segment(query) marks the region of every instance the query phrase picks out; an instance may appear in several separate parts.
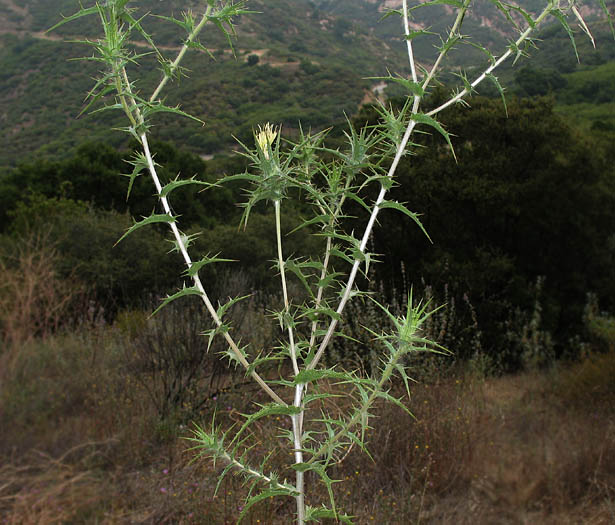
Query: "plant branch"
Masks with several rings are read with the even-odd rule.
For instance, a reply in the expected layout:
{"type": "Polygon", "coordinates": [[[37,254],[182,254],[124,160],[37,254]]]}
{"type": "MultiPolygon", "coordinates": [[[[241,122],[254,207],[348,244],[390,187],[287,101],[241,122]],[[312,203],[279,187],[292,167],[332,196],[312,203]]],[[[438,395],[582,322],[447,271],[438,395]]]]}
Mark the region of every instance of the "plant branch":
{"type": "MultiPolygon", "coordinates": [[[[274,200],[276,228],[276,234],[278,257],[278,263],[280,271],[284,302],[284,306],[285,316],[283,316],[283,323],[289,322],[287,318],[290,313],[290,305],[288,296],[287,285],[285,270],[285,263],[283,258],[281,228],[281,207],[280,200],[274,200]]],[[[290,353],[294,373],[296,376],[299,372],[293,329],[291,324],[289,323],[287,328],[289,337],[290,353]]]]}
{"type": "Polygon", "coordinates": [[[194,41],[207,22],[212,9],[212,5],[208,5],[205,13],[198,24],[189,35],[174,61],[171,65],[168,72],[165,73],[159,84],[154,91],[149,100],[150,102],[154,102],[158,97],[169,80],[174,74],[189,48],[191,43],[194,41]]]}
{"type": "MultiPolygon", "coordinates": [[[[551,3],[549,4],[534,21],[534,26],[529,25],[526,29],[514,43],[514,47],[518,47],[526,41],[530,35],[536,28],[549,14],[552,10],[551,3]]],[[[478,85],[500,65],[513,54],[513,52],[510,45],[508,50],[471,83],[471,88],[474,88],[478,85]]],[[[465,88],[446,102],[425,114],[431,116],[436,114],[448,107],[456,103],[465,96],[469,94],[469,90],[465,88]]]]}
{"type": "MultiPolygon", "coordinates": [[[[458,31],[463,21],[465,15],[472,1],[473,0],[465,0],[462,6],[458,11],[457,16],[448,36],[447,41],[448,42],[453,38],[458,31]]],[[[423,83],[422,88],[425,91],[429,85],[439,67],[441,62],[447,53],[446,49],[440,52],[435,62],[429,72],[423,83]]]]}
{"type": "MultiPolygon", "coordinates": [[[[379,211],[379,206],[384,200],[387,190],[383,185],[376,201],[364,233],[360,247],[360,251],[363,255],[373,228],[379,211]]],[[[412,133],[416,125],[416,121],[412,120],[411,116],[402,140],[397,149],[395,157],[387,174],[387,178],[393,177],[412,133]]],[[[338,319],[332,319],[326,334],[311,362],[307,366],[308,370],[315,368],[322,357],[334,333],[338,323],[338,319]]],[[[336,311],[341,316],[346,304],[350,298],[360,263],[360,259],[355,259],[341,300],[336,311]]],[[[529,26],[515,42],[515,47],[521,45],[552,10],[550,3],[534,21],[534,24],[529,26]]],[[[502,56],[490,66],[470,85],[474,88],[513,53],[510,47],[502,56]]],[[[436,114],[445,108],[455,103],[470,93],[466,88],[453,97],[447,102],[425,114],[431,116],[436,114]]],[[[457,30],[463,19],[463,15],[471,0],[466,0],[463,7],[458,14],[455,24],[451,30],[451,34],[457,30]]],[[[435,67],[439,65],[443,53],[441,53],[425,81],[423,85],[425,88],[435,73],[435,67]]],[[[412,115],[417,113],[421,98],[415,94],[412,110],[412,115]]]]}
{"type": "MultiPolygon", "coordinates": [[[[380,209],[379,206],[384,200],[387,190],[385,186],[382,186],[372,211],[363,235],[359,250],[364,255],[366,247],[380,209]]],[[[416,125],[416,121],[410,119],[403,137],[397,149],[395,157],[388,171],[387,176],[389,179],[393,177],[413,131],[416,125]]],[[[350,298],[361,260],[355,259],[341,300],[336,311],[337,315],[341,315],[347,302],[350,298]]],[[[306,368],[309,370],[314,369],[320,360],[330,341],[334,333],[337,326],[338,321],[335,317],[331,321],[327,332],[314,357],[306,368]]],[[[418,107],[418,101],[421,99],[415,98],[414,107],[418,107]]]]}
{"type": "MultiPolygon", "coordinates": [[[[246,370],[250,370],[249,375],[253,378],[270,397],[276,402],[286,406],[287,404],[279,397],[256,371],[251,369],[250,364],[228,331],[224,331],[223,335],[234,355],[246,370]]],[[[139,134],[139,139],[143,148],[151,178],[156,188],[162,206],[166,214],[173,216],[167,197],[161,195],[162,187],[149,146],[146,133],[144,131],[139,134]]],[[[207,309],[217,327],[222,327],[222,322],[208,296],[197,272],[191,277],[207,309]]],[[[192,268],[193,262],[189,254],[183,237],[177,226],[176,222],[172,220],[169,224],[178,247],[188,269],[192,268]]],[[[126,70],[122,67],[122,75],[126,92],[131,100],[138,122],[142,126],[144,121],[131,90],[126,70]]]]}

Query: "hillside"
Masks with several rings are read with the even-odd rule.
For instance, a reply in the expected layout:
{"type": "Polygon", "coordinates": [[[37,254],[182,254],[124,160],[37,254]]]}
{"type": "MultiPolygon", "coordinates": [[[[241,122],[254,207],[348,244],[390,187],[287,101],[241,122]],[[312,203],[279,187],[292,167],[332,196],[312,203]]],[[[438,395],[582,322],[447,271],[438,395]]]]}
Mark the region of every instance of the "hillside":
{"type": "MultiPolygon", "coordinates": [[[[205,128],[186,122],[176,122],[165,127],[159,138],[182,143],[199,154],[208,155],[234,144],[233,135],[245,139],[256,124],[266,120],[282,122],[287,130],[297,127],[299,119],[305,127],[323,127],[354,113],[376,83],[363,78],[385,74],[387,67],[397,71],[402,56],[399,38],[397,50],[369,31],[341,29],[335,25],[335,17],[315,15],[312,4],[306,0],[293,0],[291,10],[289,0],[254,1],[249,6],[260,13],[238,20],[238,36],[233,57],[223,36],[215,33],[207,34],[202,40],[215,57],[215,61],[204,54],[194,53],[185,64],[191,71],[191,83],[179,84],[171,100],[208,123],[205,128]],[[248,66],[248,58],[256,55],[258,64],[248,66]]],[[[83,46],[63,43],[64,39],[76,39],[95,35],[94,19],[62,27],[60,31],[48,35],[42,31],[60,19],[58,13],[72,13],[76,2],[69,0],[53,3],[29,0],[20,7],[8,0],[0,0],[0,7],[7,15],[0,30],[0,122],[3,128],[2,138],[6,146],[0,159],[0,165],[14,165],[22,154],[34,151],[45,156],[59,156],[74,146],[86,133],[91,140],[104,140],[116,144],[125,138],[106,131],[115,124],[111,116],[93,119],[86,117],[75,119],[97,69],[89,63],[68,61],[90,51],[83,46]]],[[[150,18],[144,22],[170,58],[179,50],[181,36],[174,25],[150,18]]],[[[160,78],[151,61],[143,60],[140,87],[146,91],[160,78]]],[[[156,12],[171,15],[174,6],[186,4],[178,2],[142,2],[144,9],[155,4],[156,12]]],[[[141,43],[135,42],[136,49],[142,50],[141,43]]]]}
{"type": "MultiPolygon", "coordinates": [[[[233,57],[222,34],[210,31],[202,40],[216,59],[195,52],[188,60],[191,80],[178,86],[168,100],[207,122],[205,127],[186,121],[161,121],[156,138],[179,143],[205,158],[235,146],[233,136],[246,140],[255,125],[268,120],[281,122],[289,134],[299,126],[321,128],[344,120],[344,115],[354,115],[362,103],[374,100],[380,81],[367,78],[406,70],[399,17],[382,18],[388,8],[398,8],[400,0],[250,0],[249,7],[257,13],[237,19],[238,33],[233,57]]],[[[23,0],[0,0],[0,137],[5,146],[0,157],[0,166],[13,166],[32,154],[49,158],[64,157],[86,137],[119,146],[126,138],[108,129],[122,124],[111,115],[76,118],[82,108],[82,101],[98,71],[92,63],[69,61],[91,51],[84,46],[66,41],[97,35],[95,17],[68,24],[50,34],[44,31],[65,15],[75,12],[76,0],[23,0]]],[[[578,38],[582,63],[578,65],[567,36],[561,28],[546,27],[529,69],[523,59],[499,72],[510,92],[523,96],[553,94],[564,112],[590,125],[598,119],[608,126],[615,126],[612,95],[603,95],[597,107],[589,91],[576,90],[577,79],[568,83],[566,75],[577,74],[591,79],[597,67],[605,68],[615,59],[615,46],[605,24],[593,27],[599,44],[597,52],[591,48],[587,39],[578,38]]],[[[464,26],[472,41],[501,51],[512,36],[503,18],[488,1],[479,0],[464,26]]],[[[181,37],[173,24],[150,17],[143,22],[170,58],[178,51],[181,37]]],[[[412,29],[428,29],[436,33],[445,32],[450,19],[445,5],[416,11],[412,29]]],[[[163,2],[149,0],[140,2],[140,15],[150,10],[169,16],[199,4],[195,1],[175,0],[163,2]]],[[[454,71],[484,61],[479,50],[467,45],[454,50],[447,60],[454,71]]],[[[437,37],[415,40],[415,52],[425,67],[434,59],[437,37]]],[[[152,61],[143,60],[139,87],[146,93],[160,76],[152,61]]],[[[134,42],[135,50],[144,51],[144,42],[134,42]]],[[[527,0],[524,4],[531,10],[537,0],[527,0]]],[[[486,86],[481,93],[495,95],[494,90],[486,86]]],[[[388,95],[402,94],[393,85],[388,95]]],[[[598,78],[608,82],[610,77],[599,74],[598,78]]]]}

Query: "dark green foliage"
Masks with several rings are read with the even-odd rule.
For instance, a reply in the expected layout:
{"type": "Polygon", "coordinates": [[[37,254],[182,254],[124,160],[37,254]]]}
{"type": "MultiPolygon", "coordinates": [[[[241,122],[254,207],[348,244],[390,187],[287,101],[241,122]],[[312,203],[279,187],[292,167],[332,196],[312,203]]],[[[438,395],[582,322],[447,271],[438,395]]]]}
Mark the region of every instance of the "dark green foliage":
{"type": "Polygon", "coordinates": [[[596,291],[607,308],[613,308],[614,286],[612,235],[615,230],[615,179],[612,165],[592,140],[575,132],[553,112],[553,103],[547,99],[508,101],[508,119],[499,101],[472,99],[472,111],[454,107],[440,117],[449,132],[459,138],[453,140],[458,161],[454,161],[440,137],[435,134],[420,140],[427,147],[403,162],[398,172],[399,187],[393,190],[393,195],[423,215],[421,219],[434,242],[430,244],[411,222],[388,214],[381,218],[382,227],[377,230],[375,252],[391,254],[387,259],[392,275],[398,271],[400,261],[405,261],[410,283],[418,284],[423,277],[428,284],[449,283],[458,295],[468,292],[477,310],[487,350],[501,349],[504,324],[514,308],[531,309],[530,286],[538,276],[545,276],[542,321],[561,344],[581,322],[585,295],[588,290],[596,291]]]}
{"type": "MultiPolygon", "coordinates": [[[[237,60],[224,50],[227,46],[224,36],[209,30],[203,36],[203,44],[212,50],[216,63],[204,53],[195,53],[186,60],[190,82],[179,82],[169,102],[205,121],[206,127],[184,120],[158,119],[152,133],[158,138],[180,144],[199,154],[212,154],[235,145],[232,135],[247,138],[254,126],[265,121],[281,121],[287,130],[297,128],[299,120],[307,127],[323,127],[344,119],[344,113],[353,114],[362,100],[367,83],[362,77],[385,73],[385,66],[375,51],[382,48],[382,43],[373,34],[347,40],[336,38],[332,28],[322,28],[319,22],[303,15],[313,8],[307,0],[293,0],[293,9],[288,9],[288,0],[252,1],[249,8],[264,14],[238,18],[237,60]],[[266,58],[260,59],[258,68],[243,67],[253,49],[268,49],[266,58]],[[286,60],[291,54],[314,65],[307,72],[286,60]]],[[[81,100],[92,86],[90,79],[98,76],[97,65],[90,62],[71,63],[67,60],[91,53],[82,47],[33,37],[32,30],[40,31],[58,20],[58,9],[65,15],[73,14],[78,8],[77,1],[65,0],[59,5],[38,0],[28,0],[25,5],[33,16],[24,26],[25,33],[0,35],[0,138],[5,145],[0,155],[0,166],[15,166],[30,151],[52,158],[68,155],[83,136],[115,146],[126,146],[126,136],[111,132],[110,128],[123,126],[119,115],[112,112],[76,118],[83,107],[81,100]]],[[[180,42],[176,24],[148,16],[142,23],[159,43],[169,47],[163,50],[167,58],[173,58],[179,49],[180,42]]],[[[94,37],[97,17],[85,17],[74,23],[65,24],[51,35],[67,38],[94,37]]],[[[149,93],[161,76],[153,57],[144,57],[138,76],[142,79],[136,87],[142,95],[149,93]]],[[[152,0],[139,3],[141,15],[149,10],[167,16],[179,14],[187,5],[178,1],[159,2],[152,0]]],[[[401,48],[390,51],[387,64],[395,70],[402,57],[401,48]]],[[[139,45],[134,51],[141,53],[147,49],[139,45]]]]}
{"type": "MultiPolygon", "coordinates": [[[[19,204],[12,214],[11,230],[15,237],[31,231],[41,231],[48,232],[59,253],[58,273],[62,276],[76,278],[86,286],[92,299],[105,307],[107,315],[112,315],[116,308],[140,302],[145,294],[162,293],[175,286],[182,268],[180,259],[175,255],[166,255],[170,247],[161,234],[151,228],[146,229],[139,235],[130,236],[114,247],[116,242],[132,223],[130,216],[93,208],[85,203],[63,198],[49,198],[35,194],[19,204]]],[[[5,242],[13,242],[10,237],[5,242]]]]}
{"type": "Polygon", "coordinates": [[[528,65],[515,72],[515,80],[519,90],[519,94],[523,96],[542,96],[547,95],[556,90],[560,90],[566,88],[566,81],[562,75],[557,71],[552,69],[537,70],[528,65]]]}
{"type": "MultiPolygon", "coordinates": [[[[8,230],[11,211],[15,209],[27,193],[22,190],[52,198],[65,198],[90,203],[97,209],[114,210],[122,214],[128,212],[137,219],[149,215],[157,203],[150,182],[146,176],[137,177],[131,190],[131,197],[127,200],[128,178],[120,175],[131,173],[132,167],[128,162],[134,155],[133,151],[120,152],[105,144],[89,142],[79,147],[71,158],[61,161],[41,161],[23,164],[0,179],[0,232],[8,230]]],[[[185,228],[195,224],[206,226],[234,215],[233,202],[230,190],[218,187],[215,191],[201,192],[199,187],[187,187],[174,191],[174,201],[182,213],[182,223],[185,228]]],[[[207,164],[195,155],[181,151],[166,143],[154,142],[155,160],[161,165],[160,174],[163,181],[170,181],[180,174],[187,178],[194,176],[198,179],[212,183],[220,176],[209,171],[207,164]]]]}

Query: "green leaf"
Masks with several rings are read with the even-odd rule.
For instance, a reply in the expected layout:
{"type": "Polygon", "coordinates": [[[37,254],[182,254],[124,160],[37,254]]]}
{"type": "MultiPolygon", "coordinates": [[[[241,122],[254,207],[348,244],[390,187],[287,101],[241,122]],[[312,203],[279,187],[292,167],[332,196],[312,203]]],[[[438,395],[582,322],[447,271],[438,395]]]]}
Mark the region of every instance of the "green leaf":
{"type": "Polygon", "coordinates": [[[229,299],[226,303],[219,305],[217,312],[219,319],[222,319],[228,310],[235,304],[251,296],[253,294],[246,294],[248,295],[234,297],[229,299]]]}
{"type": "Polygon", "coordinates": [[[613,22],[613,18],[605,2],[605,0],[599,0],[599,3],[602,10],[607,19],[612,34],[615,40],[615,28],[613,22]]]}
{"type": "Polygon", "coordinates": [[[574,35],[572,30],[565,16],[562,11],[558,8],[554,8],[550,11],[553,16],[558,19],[562,26],[564,28],[570,39],[578,62],[580,62],[580,60],[578,52],[574,35]]]}
{"type": "Polygon", "coordinates": [[[302,408],[291,405],[284,405],[273,402],[265,405],[259,405],[261,408],[256,412],[252,414],[243,414],[247,419],[233,438],[233,442],[237,442],[245,430],[254,422],[265,417],[274,416],[293,416],[301,413],[302,408]]]}
{"type": "Polygon", "coordinates": [[[293,497],[297,495],[289,490],[287,490],[276,488],[268,488],[263,490],[258,494],[247,499],[239,516],[237,523],[241,523],[246,516],[251,507],[260,502],[270,498],[281,496],[293,497]]]}
{"type": "Polygon", "coordinates": [[[391,201],[385,200],[379,204],[379,208],[383,209],[388,208],[394,209],[400,211],[406,215],[414,221],[429,240],[432,242],[431,239],[419,219],[419,215],[415,213],[410,211],[405,205],[396,201],[391,201]]]}
{"type": "Polygon", "coordinates": [[[368,77],[368,79],[385,80],[389,80],[395,82],[399,84],[408,90],[413,96],[423,97],[425,93],[420,83],[398,76],[391,75],[387,77],[368,77]]]}
{"type": "Polygon", "coordinates": [[[455,45],[457,42],[461,40],[461,36],[459,35],[452,35],[445,41],[442,44],[438,49],[439,53],[440,53],[444,55],[448,53],[455,45]]]}
{"type": "Polygon", "coordinates": [[[185,117],[195,121],[203,125],[205,124],[202,120],[179,109],[179,105],[174,107],[167,106],[160,102],[159,101],[153,102],[146,101],[132,94],[135,99],[140,101],[139,107],[142,113],[144,119],[146,119],[152,115],[158,113],[170,113],[185,117]]]}
{"type": "Polygon", "coordinates": [[[201,291],[195,286],[190,287],[185,287],[178,292],[170,296],[168,296],[163,300],[161,304],[149,317],[152,317],[168,304],[182,297],[192,295],[202,296],[201,291]]]}
{"type": "Polygon", "coordinates": [[[442,126],[438,121],[427,115],[419,113],[411,115],[411,119],[418,123],[424,124],[432,127],[438,131],[445,139],[448,144],[451,151],[456,162],[457,160],[452,143],[450,139],[450,135],[442,126]]]}
{"type": "Polygon", "coordinates": [[[507,4],[507,5],[509,9],[517,12],[523,16],[529,26],[533,29],[535,29],[536,25],[536,24],[530,13],[529,13],[522,8],[513,4],[507,4]]]}
{"type": "Polygon", "coordinates": [[[436,5],[447,5],[453,7],[457,9],[463,9],[463,2],[456,0],[431,0],[411,7],[407,11],[412,11],[416,9],[436,5]]]}
{"type": "Polygon", "coordinates": [[[46,30],[46,33],[53,31],[59,27],[69,22],[73,21],[82,17],[87,16],[94,14],[97,14],[99,11],[98,5],[93,7],[85,8],[80,9],[79,11],[74,14],[67,17],[63,17],[63,20],[59,22],[50,28],[46,30]]]}
{"type": "Polygon", "coordinates": [[[334,510],[326,508],[324,505],[318,508],[313,508],[306,505],[305,514],[305,521],[308,522],[313,521],[319,523],[321,519],[334,519],[342,522],[348,525],[353,525],[352,517],[346,514],[337,514],[334,510]]]}
{"type": "Polygon", "coordinates": [[[313,464],[311,470],[317,473],[321,480],[327,488],[332,509],[331,512],[333,512],[334,519],[338,519],[334,496],[332,488],[332,484],[340,482],[340,480],[334,480],[329,477],[325,469],[325,467],[319,464],[313,464]]]}
{"type": "Polygon", "coordinates": [[[185,271],[185,274],[191,277],[195,276],[205,265],[212,264],[222,262],[236,262],[236,260],[226,259],[217,257],[220,254],[217,254],[212,257],[205,255],[202,259],[198,261],[193,263],[190,268],[185,271]]]}
{"type": "Polygon", "coordinates": [[[414,417],[412,413],[409,409],[400,399],[396,398],[385,391],[382,391],[375,394],[380,398],[385,400],[397,406],[407,413],[412,417],[414,417]]]}
{"type": "Polygon", "coordinates": [[[300,280],[308,294],[313,298],[314,296],[312,289],[308,280],[309,275],[306,275],[303,270],[312,268],[314,267],[308,262],[290,259],[289,259],[284,263],[284,267],[294,274],[300,280]]]}
{"type": "Polygon", "coordinates": [[[353,376],[344,372],[339,372],[329,369],[306,369],[301,371],[294,377],[294,385],[311,383],[323,379],[339,379],[345,381],[352,381],[353,376]]]}
{"type": "Polygon", "coordinates": [[[130,234],[142,227],[150,224],[161,223],[171,223],[175,222],[175,218],[168,214],[153,214],[136,223],[127,230],[114,245],[115,246],[121,242],[125,238],[130,234]]]}
{"type": "Polygon", "coordinates": [[[492,74],[493,73],[488,73],[487,75],[486,73],[486,78],[490,79],[495,85],[498,90],[501,96],[503,103],[506,115],[508,117],[507,107],[505,93],[504,94],[504,89],[500,83],[497,77],[492,74]]]}
{"type": "Polygon", "coordinates": [[[134,168],[131,174],[122,174],[122,175],[130,178],[126,198],[127,202],[134,183],[135,179],[140,175],[142,171],[147,170],[149,166],[146,156],[140,152],[136,152],[132,160],[128,161],[134,168]]]}
{"type": "Polygon", "coordinates": [[[467,43],[471,46],[480,51],[487,56],[491,65],[495,64],[496,63],[496,59],[489,49],[479,44],[474,42],[468,41],[467,43]]]}
{"type": "Polygon", "coordinates": [[[217,187],[217,184],[197,180],[195,176],[189,179],[179,179],[179,175],[177,178],[170,182],[165,185],[160,193],[159,197],[167,197],[171,192],[180,187],[188,185],[198,185],[203,186],[207,189],[213,187],[217,187]]]}
{"type": "Polygon", "coordinates": [[[420,30],[410,31],[405,37],[406,40],[412,40],[417,37],[419,36],[432,35],[436,35],[439,33],[428,31],[430,30],[422,29],[424,30],[420,30]]]}

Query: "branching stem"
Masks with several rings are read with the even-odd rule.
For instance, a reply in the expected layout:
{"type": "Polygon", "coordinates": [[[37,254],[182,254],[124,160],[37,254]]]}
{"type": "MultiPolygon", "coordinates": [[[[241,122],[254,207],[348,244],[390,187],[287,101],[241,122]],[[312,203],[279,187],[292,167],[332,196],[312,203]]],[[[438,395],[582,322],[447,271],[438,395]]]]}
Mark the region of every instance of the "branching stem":
{"type": "MultiPolygon", "coordinates": [[[[417,114],[421,98],[415,95],[411,115],[402,140],[397,148],[395,157],[387,174],[387,178],[393,178],[411,136],[416,125],[416,121],[412,120],[412,115],[417,114]]],[[[360,249],[361,254],[365,254],[365,250],[379,212],[379,206],[384,200],[387,190],[383,185],[376,200],[362,238],[360,249]]],[[[352,294],[353,288],[361,261],[356,258],[351,270],[341,299],[335,312],[340,316],[352,294]]],[[[327,332],[311,362],[306,366],[308,370],[314,369],[322,357],[330,342],[337,327],[338,319],[331,319],[327,332]]],[[[550,3],[534,21],[534,25],[528,26],[515,43],[517,47],[522,44],[551,11],[552,7],[550,3]]],[[[508,58],[512,55],[510,47],[501,57],[490,66],[470,85],[475,87],[508,58]]],[[[468,90],[464,89],[445,103],[425,115],[429,116],[434,115],[469,94],[468,90]]],[[[462,21],[471,0],[466,0],[459,12],[450,34],[454,35],[462,21]]],[[[432,69],[423,84],[424,89],[433,77],[445,53],[441,52],[432,69]]],[[[409,47],[409,54],[412,65],[413,63],[411,47],[409,47]]],[[[407,9],[404,13],[407,27],[407,9]]]]}
{"type": "Polygon", "coordinates": [[[191,43],[195,40],[204,27],[208,20],[212,9],[212,5],[208,5],[205,13],[198,24],[189,35],[174,61],[170,67],[168,73],[165,73],[159,84],[154,91],[150,98],[150,102],[154,102],[158,97],[163,89],[176,71],[189,48],[191,43]]]}
{"type": "MultiPolygon", "coordinates": [[[[261,376],[254,370],[250,370],[250,365],[245,356],[228,331],[224,331],[223,335],[233,354],[245,369],[250,371],[250,375],[274,401],[285,406],[287,405],[271,388],[261,376]]],[[[127,96],[131,102],[132,108],[124,101],[123,106],[127,115],[132,122],[137,122],[138,126],[143,126],[144,122],[131,90],[130,83],[125,68],[121,68],[121,76],[124,86],[120,86],[120,96],[127,96]]],[[[148,170],[158,194],[162,193],[162,187],[149,146],[148,138],[145,132],[140,132],[139,137],[148,165],[148,170]]],[[[195,286],[198,290],[207,310],[217,327],[222,327],[222,322],[208,296],[197,272],[192,278],[195,286]]],[[[175,221],[171,221],[169,225],[180,252],[188,268],[192,268],[193,262],[189,254],[183,237],[175,221]]],[[[166,214],[173,216],[170,205],[166,196],[160,196],[159,199],[166,214]]]]}
{"type": "MultiPolygon", "coordinates": [[[[525,30],[515,42],[515,47],[517,48],[527,40],[529,36],[535,29],[549,14],[552,10],[551,4],[549,4],[534,21],[534,27],[530,26],[525,30]]],[[[473,89],[480,84],[494,70],[513,54],[511,46],[507,51],[470,84],[473,89]]],[[[446,102],[425,114],[431,116],[436,114],[448,107],[456,103],[469,93],[468,89],[466,87],[446,102]]]]}

